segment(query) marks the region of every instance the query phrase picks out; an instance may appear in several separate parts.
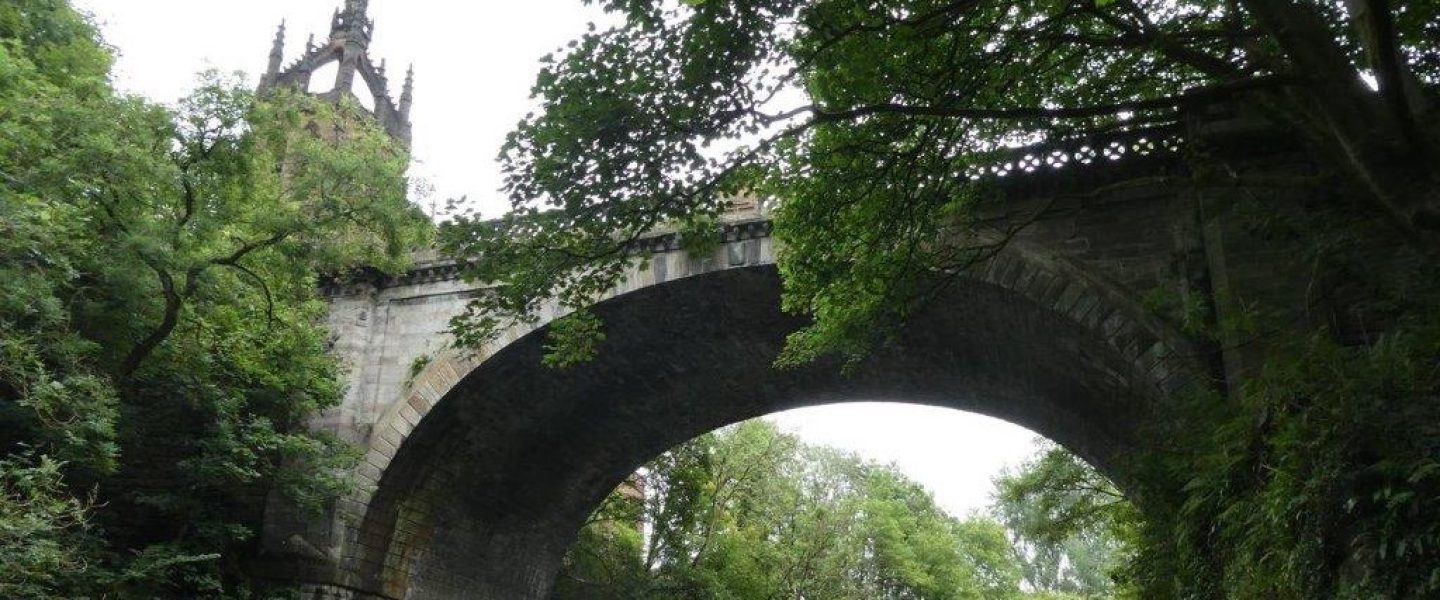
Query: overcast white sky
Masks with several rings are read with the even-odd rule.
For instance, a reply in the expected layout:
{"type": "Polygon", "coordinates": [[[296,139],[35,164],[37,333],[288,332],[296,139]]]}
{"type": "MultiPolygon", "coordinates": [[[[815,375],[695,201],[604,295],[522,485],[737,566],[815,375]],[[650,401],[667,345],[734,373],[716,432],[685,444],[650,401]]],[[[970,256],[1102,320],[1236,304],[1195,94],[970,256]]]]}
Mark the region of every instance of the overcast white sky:
{"type": "MultiPolygon", "coordinates": [[[[387,60],[393,86],[399,86],[405,66],[414,63],[416,75],[413,126],[414,174],[432,183],[437,199],[466,195],[488,216],[497,216],[505,207],[497,192],[501,177],[494,161],[505,134],[532,106],[528,98],[539,58],[582,33],[587,23],[603,17],[579,0],[370,0],[370,14],[376,21],[371,57],[387,60]]],[[[187,93],[201,70],[246,71],[252,84],[265,67],[275,29],[282,18],[287,22],[286,63],[298,56],[311,32],[322,42],[328,33],[330,14],[344,0],[74,0],[97,17],[107,41],[118,49],[117,82],[120,88],[168,103],[187,93]]],[[[879,402],[827,406],[780,413],[769,417],[809,442],[849,449],[875,461],[892,462],[933,491],[941,505],[957,516],[987,506],[993,475],[1031,454],[1034,434],[1025,429],[987,417],[932,407],[879,402]]]]}

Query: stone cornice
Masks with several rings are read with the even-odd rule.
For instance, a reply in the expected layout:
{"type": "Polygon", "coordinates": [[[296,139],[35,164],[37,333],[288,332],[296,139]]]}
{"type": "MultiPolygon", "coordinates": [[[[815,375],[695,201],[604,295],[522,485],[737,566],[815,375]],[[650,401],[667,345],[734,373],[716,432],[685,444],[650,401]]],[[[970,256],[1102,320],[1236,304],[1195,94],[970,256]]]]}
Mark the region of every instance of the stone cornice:
{"type": "MultiPolygon", "coordinates": [[[[347,274],[322,277],[321,286],[323,296],[336,296],[360,293],[362,289],[382,289],[460,280],[462,276],[462,265],[459,260],[436,258],[427,260],[421,260],[401,274],[389,275],[370,267],[357,268],[347,274]]],[[[723,243],[770,237],[773,226],[769,218],[759,217],[723,223],[721,238],[723,243]]],[[[680,233],[673,231],[665,231],[642,237],[630,247],[634,254],[651,254],[681,251],[680,233]]]]}

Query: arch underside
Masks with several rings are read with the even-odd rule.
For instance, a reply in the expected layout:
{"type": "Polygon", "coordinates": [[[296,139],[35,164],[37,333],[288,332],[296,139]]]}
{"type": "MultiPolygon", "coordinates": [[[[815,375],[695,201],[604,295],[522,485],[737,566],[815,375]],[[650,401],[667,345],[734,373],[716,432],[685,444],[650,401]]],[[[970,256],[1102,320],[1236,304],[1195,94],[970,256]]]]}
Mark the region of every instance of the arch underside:
{"type": "Polygon", "coordinates": [[[595,361],[564,370],[542,368],[543,330],[519,339],[479,365],[443,397],[408,438],[383,477],[363,523],[357,568],[363,588],[393,598],[540,598],[547,592],[566,548],[589,511],[634,469],[663,451],[700,434],[734,422],[789,408],[847,401],[899,401],[934,405],[981,413],[1022,425],[1061,443],[1122,482],[1124,458],[1158,391],[1145,372],[1091,329],[1016,292],[978,280],[963,280],[914,318],[901,336],[847,375],[828,362],[786,371],[771,367],[786,335],[804,323],[779,311],[779,276],[773,266],[724,270],[636,290],[597,305],[608,333],[595,361]]]}

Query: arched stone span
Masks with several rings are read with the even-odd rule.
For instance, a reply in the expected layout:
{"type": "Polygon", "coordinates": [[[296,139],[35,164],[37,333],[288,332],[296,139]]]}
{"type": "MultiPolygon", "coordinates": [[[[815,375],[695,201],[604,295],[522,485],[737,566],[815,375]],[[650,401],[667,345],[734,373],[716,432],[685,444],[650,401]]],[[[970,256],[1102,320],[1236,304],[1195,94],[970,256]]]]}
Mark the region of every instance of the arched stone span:
{"type": "Polygon", "coordinates": [[[848,376],[831,363],[780,372],[770,366],[786,335],[802,323],[778,310],[779,280],[769,261],[769,239],[733,240],[707,261],[665,252],[648,272],[634,272],[630,285],[597,307],[610,332],[597,361],[559,372],[539,366],[544,332],[516,331],[475,359],[453,354],[437,357],[410,383],[406,397],[377,422],[364,468],[379,482],[350,503],[352,532],[338,577],[349,590],[384,598],[537,598],[547,589],[570,538],[593,505],[638,465],[675,444],[728,423],[793,407],[844,401],[886,399],[946,406],[1003,418],[1046,434],[1124,481],[1123,458],[1153,404],[1202,373],[1182,340],[1150,317],[1120,290],[1065,260],[1046,258],[1018,242],[922,313],[902,337],[848,376]],[[654,271],[677,268],[690,276],[672,280],[654,271]]]}
{"type": "MultiPolygon", "coordinates": [[[[565,372],[540,368],[541,335],[532,328],[515,329],[473,357],[443,350],[448,319],[460,312],[474,287],[457,279],[453,263],[430,259],[398,278],[364,273],[332,283],[329,293],[333,350],[352,371],[343,403],[312,423],[367,450],[354,475],[358,488],[322,518],[301,517],[275,499],[266,512],[259,572],[303,584],[312,599],[534,598],[548,586],[559,558],[585,511],[636,465],[690,436],[736,420],[803,404],[878,399],[929,403],[986,413],[1024,425],[1071,447],[1125,485],[1124,456],[1156,406],[1193,384],[1236,387],[1258,364],[1260,349],[1230,343],[1195,346],[1140,306],[1140,297],[1170,298],[1183,307],[1205,307],[1217,322],[1248,315],[1246,306],[1308,306],[1309,282],[1237,215],[1223,193],[1165,182],[1186,179],[1170,136],[1156,143],[1144,131],[1064,150],[1022,149],[1017,159],[972,173],[995,182],[1004,199],[977,208],[981,226],[1017,233],[1000,254],[971,273],[911,325],[902,337],[849,378],[825,363],[786,373],[769,368],[784,334],[800,324],[777,310],[778,283],[764,214],[751,214],[727,226],[727,240],[709,256],[685,256],[672,233],[650,238],[651,267],[636,271],[598,308],[611,327],[599,360],[565,372]]],[[[1308,160],[1274,141],[1266,127],[1223,112],[1191,124],[1207,149],[1275,173],[1311,172],[1308,160]]],[[[1278,319],[1302,318],[1281,310],[1278,319]]]]}

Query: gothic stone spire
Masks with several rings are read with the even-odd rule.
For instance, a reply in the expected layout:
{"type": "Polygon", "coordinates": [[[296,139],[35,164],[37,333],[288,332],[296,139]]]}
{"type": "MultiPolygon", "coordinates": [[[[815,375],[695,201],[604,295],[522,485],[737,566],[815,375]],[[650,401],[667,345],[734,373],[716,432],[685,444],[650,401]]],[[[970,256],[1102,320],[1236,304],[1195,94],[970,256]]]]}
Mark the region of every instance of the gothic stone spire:
{"type": "Polygon", "coordinates": [[[279,25],[272,44],[272,48],[269,57],[266,70],[260,81],[260,87],[261,91],[271,88],[279,75],[284,53],[285,22],[282,20],[279,25]]]}
{"type": "Polygon", "coordinates": [[[333,12],[328,42],[318,45],[308,41],[303,55],[288,67],[282,67],[284,26],[283,22],[273,45],[266,74],[261,80],[259,91],[263,92],[280,85],[287,85],[335,101],[348,97],[358,100],[390,134],[408,144],[410,132],[409,111],[412,99],[412,82],[409,74],[397,105],[389,94],[387,78],[383,66],[372,61],[368,53],[368,46],[372,38],[374,24],[367,14],[369,0],[345,0],[344,5],[333,12]],[[335,64],[334,82],[314,82],[323,85],[330,84],[328,91],[315,90],[311,84],[311,74],[331,63],[335,64]]]}

